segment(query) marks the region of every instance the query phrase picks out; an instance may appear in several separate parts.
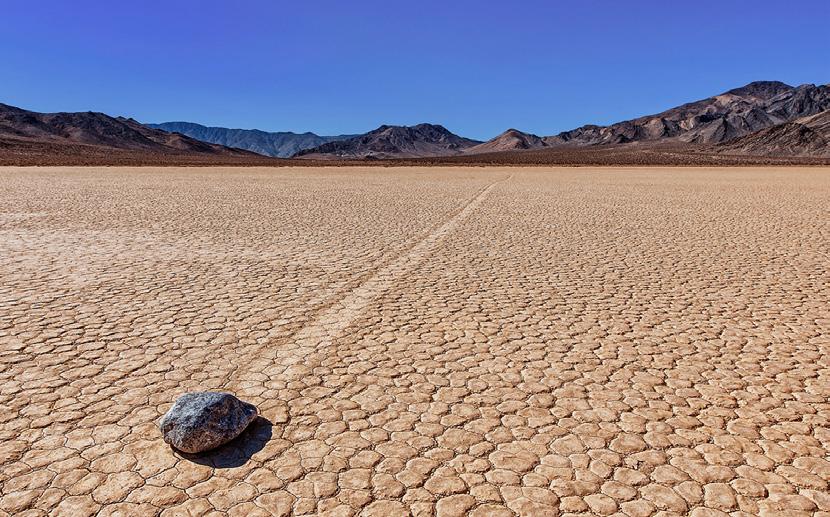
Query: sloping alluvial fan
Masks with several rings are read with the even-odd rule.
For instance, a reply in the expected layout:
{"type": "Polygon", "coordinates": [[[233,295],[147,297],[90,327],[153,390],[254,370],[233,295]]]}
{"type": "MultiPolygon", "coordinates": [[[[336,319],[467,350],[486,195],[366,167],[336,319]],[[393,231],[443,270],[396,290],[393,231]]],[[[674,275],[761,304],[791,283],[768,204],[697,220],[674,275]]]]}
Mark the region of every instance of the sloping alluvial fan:
{"type": "Polygon", "coordinates": [[[221,127],[210,127],[188,122],[167,122],[158,124],[145,124],[149,127],[182,134],[201,141],[237,148],[243,149],[267,156],[278,157],[289,157],[302,150],[318,146],[328,142],[347,139],[356,135],[321,136],[310,132],[303,133],[283,132],[269,132],[257,130],[239,129],[232,129],[221,127]]]}
{"type": "Polygon", "coordinates": [[[585,145],[600,144],[617,144],[630,142],[670,140],[700,144],[712,144],[724,142],[750,133],[799,118],[817,114],[830,108],[830,86],[808,84],[797,87],[774,81],[759,81],[731,90],[719,95],[683,105],[655,115],[646,116],[606,126],[588,125],[544,139],[550,145],[573,144],[585,145]]]}
{"type": "Polygon", "coordinates": [[[328,143],[299,152],[296,156],[347,158],[406,158],[430,156],[450,156],[482,142],[455,135],[442,126],[431,124],[419,124],[414,126],[394,126],[384,125],[368,133],[344,140],[328,143]]]}
{"type": "Polygon", "coordinates": [[[160,154],[188,154],[245,155],[247,152],[207,143],[184,136],[147,127],[132,119],[120,117],[112,117],[102,113],[92,112],[58,113],[39,113],[25,110],[0,103],[0,143],[6,149],[34,144],[56,148],[61,146],[76,145],[160,154]]]}

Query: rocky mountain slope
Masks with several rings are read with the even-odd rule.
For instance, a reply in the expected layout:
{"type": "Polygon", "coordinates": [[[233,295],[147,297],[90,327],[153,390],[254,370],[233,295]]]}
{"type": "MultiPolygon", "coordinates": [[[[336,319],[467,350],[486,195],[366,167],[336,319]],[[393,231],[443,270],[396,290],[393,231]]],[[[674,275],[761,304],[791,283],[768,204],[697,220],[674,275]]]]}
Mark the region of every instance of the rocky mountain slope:
{"type": "Polygon", "coordinates": [[[470,154],[489,153],[496,152],[520,150],[533,149],[544,147],[548,145],[543,138],[533,134],[527,133],[511,128],[490,140],[478,145],[465,149],[463,153],[470,154]]]}
{"type": "Polygon", "coordinates": [[[410,158],[436,156],[451,156],[482,142],[461,137],[452,133],[442,126],[431,124],[419,124],[414,126],[394,126],[384,125],[368,133],[340,141],[332,142],[298,152],[296,157],[337,159],[372,158],[380,159],[397,158],[410,158]]]}
{"type": "Polygon", "coordinates": [[[304,133],[282,132],[267,132],[258,130],[232,129],[220,127],[210,127],[188,122],[167,122],[158,124],[145,124],[149,127],[166,131],[179,133],[198,140],[230,147],[243,149],[267,156],[276,157],[289,157],[302,150],[312,148],[329,142],[347,139],[356,135],[321,136],[310,132],[304,133]]]}
{"type": "Polygon", "coordinates": [[[679,106],[660,113],[605,126],[588,125],[544,139],[550,145],[574,144],[581,145],[614,144],[649,141],[673,141],[700,144],[718,144],[769,127],[830,109],[830,85],[817,86],[810,84],[794,87],[775,81],[758,81],[712,97],[679,106]]]}
{"type": "Polygon", "coordinates": [[[735,139],[720,145],[719,149],[723,152],[738,154],[746,154],[760,156],[801,156],[830,157],[830,109],[817,114],[797,119],[791,122],[776,125],[735,139]]]}
{"type": "Polygon", "coordinates": [[[147,154],[180,155],[234,155],[243,156],[251,154],[245,151],[207,143],[184,136],[147,127],[132,119],[111,116],[96,112],[38,113],[0,103],[0,147],[7,154],[19,149],[26,153],[39,148],[43,152],[66,153],[69,149],[83,153],[86,147],[91,154],[107,150],[129,151],[147,154]]]}
{"type": "Polygon", "coordinates": [[[762,160],[807,160],[826,162],[830,157],[830,85],[807,84],[795,87],[776,81],[761,81],[651,115],[606,126],[588,125],[553,136],[543,137],[511,129],[484,143],[456,135],[439,125],[423,124],[409,127],[384,125],[363,135],[324,137],[310,133],[301,134],[215,128],[181,122],[145,126],[131,119],[92,112],[70,113],[36,113],[0,103],[0,164],[164,164],[217,164],[222,163],[273,164],[272,156],[295,156],[305,160],[350,160],[354,159],[405,160],[433,159],[450,163],[483,160],[489,163],[609,163],[619,159],[629,163],[719,163],[726,159],[746,157],[752,163],[762,160]]]}

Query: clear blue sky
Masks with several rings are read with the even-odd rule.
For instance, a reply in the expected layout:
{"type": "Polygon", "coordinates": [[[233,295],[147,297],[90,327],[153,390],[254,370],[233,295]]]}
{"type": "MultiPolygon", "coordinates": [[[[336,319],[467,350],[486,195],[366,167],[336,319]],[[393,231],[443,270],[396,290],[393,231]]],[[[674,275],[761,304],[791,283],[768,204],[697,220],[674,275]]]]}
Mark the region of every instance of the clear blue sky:
{"type": "Polygon", "coordinates": [[[486,139],[511,126],[546,136],[587,123],[608,123],[649,113],[726,90],[754,80],[780,80],[790,83],[830,83],[830,1],[703,0],[559,1],[409,0],[175,1],[4,0],[0,18],[0,102],[38,111],[101,111],[149,122],[184,120],[211,125],[338,134],[368,131],[381,124],[440,123],[463,135],[486,139]]]}

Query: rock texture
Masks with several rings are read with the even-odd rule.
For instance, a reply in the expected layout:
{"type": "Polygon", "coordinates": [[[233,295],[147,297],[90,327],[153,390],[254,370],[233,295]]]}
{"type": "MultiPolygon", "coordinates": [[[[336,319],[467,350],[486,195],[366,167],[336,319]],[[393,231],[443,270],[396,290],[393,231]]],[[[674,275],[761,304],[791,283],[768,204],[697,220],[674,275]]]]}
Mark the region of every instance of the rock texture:
{"type": "Polygon", "coordinates": [[[229,393],[211,392],[194,392],[181,395],[158,423],[165,441],[180,451],[191,453],[197,453],[213,449],[238,437],[257,416],[257,408],[251,404],[241,401],[229,393]]]}
{"type": "Polygon", "coordinates": [[[447,156],[456,154],[482,142],[461,137],[452,133],[442,126],[431,124],[420,124],[413,126],[392,126],[384,125],[368,133],[342,141],[332,142],[296,153],[298,157],[325,158],[410,158],[434,156],[447,156]]]}
{"type": "Polygon", "coordinates": [[[774,126],[730,141],[720,146],[721,152],[765,156],[801,156],[830,157],[830,110],[814,115],[801,118],[794,121],[774,126]]]}
{"type": "Polygon", "coordinates": [[[723,142],[769,127],[821,112],[830,109],[830,85],[818,86],[811,84],[794,87],[775,81],[758,81],[712,97],[682,105],[660,113],[605,126],[588,125],[544,139],[550,145],[574,144],[585,145],[610,144],[651,141],[675,141],[702,144],[711,144],[723,142]]]}
{"type": "Polygon", "coordinates": [[[243,149],[263,155],[275,157],[289,157],[300,151],[318,146],[328,142],[343,140],[356,135],[321,136],[310,132],[303,133],[283,132],[269,132],[257,130],[237,129],[232,129],[221,127],[210,127],[188,122],[166,122],[158,124],[144,124],[149,127],[169,132],[179,133],[198,140],[230,147],[243,149]]]}
{"type": "Polygon", "coordinates": [[[105,149],[153,154],[222,156],[229,155],[246,156],[248,152],[203,142],[185,136],[147,127],[132,119],[112,116],[97,112],[37,113],[0,103],[0,147],[6,152],[15,148],[28,149],[31,145],[50,146],[53,153],[60,153],[63,147],[84,146],[93,152],[105,149]]]}

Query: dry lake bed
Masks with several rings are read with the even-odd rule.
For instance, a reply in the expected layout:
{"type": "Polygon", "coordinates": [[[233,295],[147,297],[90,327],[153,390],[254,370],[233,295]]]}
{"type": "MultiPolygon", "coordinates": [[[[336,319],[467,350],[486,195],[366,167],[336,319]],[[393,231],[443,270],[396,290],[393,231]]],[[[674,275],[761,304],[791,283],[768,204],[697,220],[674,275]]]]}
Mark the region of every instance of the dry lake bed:
{"type": "Polygon", "coordinates": [[[420,168],[1,168],[0,173],[0,515],[378,515],[499,516],[612,515],[830,515],[830,169],[420,168]],[[237,441],[199,456],[178,453],[164,443],[156,423],[178,395],[191,390],[226,390],[257,406],[261,415],[237,441]]]}

